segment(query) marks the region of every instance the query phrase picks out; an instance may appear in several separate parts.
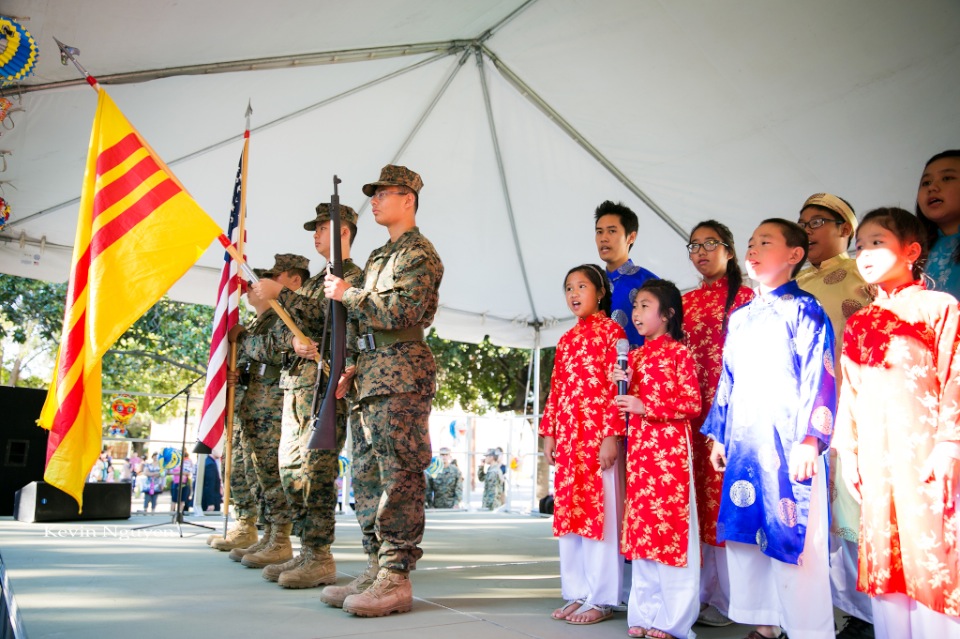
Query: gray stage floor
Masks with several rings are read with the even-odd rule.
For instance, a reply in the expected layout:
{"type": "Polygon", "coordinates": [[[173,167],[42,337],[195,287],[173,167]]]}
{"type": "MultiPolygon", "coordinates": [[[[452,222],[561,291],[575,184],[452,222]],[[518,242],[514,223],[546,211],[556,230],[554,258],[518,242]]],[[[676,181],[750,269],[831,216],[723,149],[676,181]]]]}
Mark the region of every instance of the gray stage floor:
{"type": "MultiPolygon", "coordinates": [[[[552,620],[548,615],[560,603],[557,547],[549,519],[517,515],[428,511],[423,559],[412,576],[416,600],[410,613],[375,619],[356,618],[319,602],[317,590],[285,590],[261,578],[259,570],[247,569],[204,544],[208,531],[186,525],[181,539],[174,524],[135,532],[134,527],[165,521],[158,516],[136,516],[124,522],[31,524],[0,517],[0,552],[29,639],[54,638],[138,639],[271,637],[277,639],[305,639],[325,637],[427,638],[453,636],[459,639],[625,637],[627,628],[625,611],[612,619],[589,627],[577,627],[552,620]]],[[[343,584],[365,566],[358,525],[351,513],[337,517],[337,540],[334,550],[343,584]]],[[[722,629],[694,627],[700,638],[743,638],[750,628],[735,625],[722,629]]],[[[210,517],[193,520],[215,523],[210,517]]]]}

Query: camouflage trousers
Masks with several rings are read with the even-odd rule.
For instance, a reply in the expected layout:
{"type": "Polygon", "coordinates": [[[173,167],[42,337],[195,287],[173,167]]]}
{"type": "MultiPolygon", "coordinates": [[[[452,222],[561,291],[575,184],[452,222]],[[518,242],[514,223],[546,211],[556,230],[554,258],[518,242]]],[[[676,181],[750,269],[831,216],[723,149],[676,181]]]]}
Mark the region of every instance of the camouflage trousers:
{"type": "Polygon", "coordinates": [[[235,508],[237,517],[252,517],[257,518],[259,514],[259,489],[252,461],[252,448],[247,438],[243,436],[241,427],[238,420],[234,420],[232,438],[230,484],[230,497],[235,508]]]}
{"type": "Polygon", "coordinates": [[[339,473],[339,455],[345,441],[346,423],[346,401],[338,402],[336,431],[337,450],[310,450],[307,446],[312,434],[310,422],[313,396],[313,387],[290,389],[284,395],[282,427],[279,451],[280,475],[285,495],[290,506],[295,531],[299,533],[303,543],[318,546],[333,544],[337,498],[336,480],[339,473]]]}
{"type": "MultiPolygon", "coordinates": [[[[275,396],[276,401],[264,395],[265,401],[257,405],[245,406],[241,422],[243,435],[251,450],[250,459],[258,486],[264,521],[273,524],[284,524],[292,522],[292,513],[281,482],[278,454],[280,445],[281,427],[278,410],[283,393],[275,384],[267,391],[275,396]]],[[[247,398],[251,397],[250,390],[254,388],[255,382],[251,382],[251,387],[248,391],[247,398]]]]}
{"type": "Polygon", "coordinates": [[[364,549],[369,554],[378,554],[380,566],[402,571],[413,570],[423,553],[419,546],[423,536],[425,521],[425,471],[432,458],[429,424],[432,396],[409,393],[364,398],[360,404],[360,418],[352,428],[353,450],[352,475],[357,517],[363,534],[364,549]]]}

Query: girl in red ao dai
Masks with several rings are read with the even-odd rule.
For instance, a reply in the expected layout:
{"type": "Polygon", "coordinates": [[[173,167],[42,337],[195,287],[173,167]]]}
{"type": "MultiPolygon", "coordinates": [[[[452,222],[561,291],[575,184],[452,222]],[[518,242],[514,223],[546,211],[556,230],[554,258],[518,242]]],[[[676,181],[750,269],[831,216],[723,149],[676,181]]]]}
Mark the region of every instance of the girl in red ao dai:
{"type": "Polygon", "coordinates": [[[544,457],[556,468],[554,492],[554,533],[559,539],[561,590],[566,603],[552,613],[553,618],[577,625],[593,624],[612,617],[611,607],[620,603],[623,561],[619,551],[619,535],[623,504],[621,439],[627,429],[614,404],[615,387],[610,374],[617,359],[616,342],[626,338],[624,330],[608,316],[610,305],[610,289],[604,270],[590,263],[571,269],[564,281],[566,302],[578,321],[558,342],[549,395],[540,426],[540,435],[544,437],[544,457]]]}
{"type": "Polygon", "coordinates": [[[649,280],[639,289],[634,303],[633,322],[645,340],[644,345],[630,353],[628,371],[614,370],[614,379],[630,379],[628,394],[615,397],[617,408],[629,415],[629,446],[627,454],[627,501],[621,546],[624,556],[632,560],[632,581],[628,607],[629,636],[659,638],[691,636],[691,628],[698,617],[700,568],[699,537],[691,453],[691,420],[701,412],[701,398],[693,360],[682,340],[683,311],[680,292],[673,283],[663,280],[649,280]]]}
{"type": "Polygon", "coordinates": [[[840,457],[843,477],[852,495],[861,501],[858,589],[871,595],[876,638],[917,639],[932,637],[960,637],[960,514],[957,497],[960,474],[960,316],[956,299],[948,293],[926,290],[921,266],[926,260],[925,232],[918,219],[903,209],[885,208],[867,213],[857,231],[857,265],[866,283],[877,286],[877,299],[850,317],[844,335],[841,363],[842,385],[833,446],[840,457]]]}

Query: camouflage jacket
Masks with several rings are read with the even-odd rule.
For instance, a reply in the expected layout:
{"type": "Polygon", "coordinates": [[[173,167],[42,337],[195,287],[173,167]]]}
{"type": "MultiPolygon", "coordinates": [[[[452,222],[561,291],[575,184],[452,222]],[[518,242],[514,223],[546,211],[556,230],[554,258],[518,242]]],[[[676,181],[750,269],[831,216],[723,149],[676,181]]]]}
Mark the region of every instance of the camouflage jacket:
{"type": "Polygon", "coordinates": [[[484,482],[484,487],[482,501],[482,507],[491,510],[501,506],[504,502],[504,478],[499,464],[492,464],[489,468],[485,470],[483,464],[478,467],[478,479],[484,482]]]}
{"type": "MultiPolygon", "coordinates": [[[[359,333],[396,330],[421,327],[425,330],[430,326],[438,309],[439,289],[443,274],[443,265],[432,243],[415,226],[399,238],[372,252],[363,273],[363,287],[350,288],[343,294],[343,302],[359,333]]],[[[357,374],[358,398],[401,393],[435,394],[436,365],[431,351],[424,341],[398,343],[357,355],[357,374]]]]}
{"type": "Polygon", "coordinates": [[[434,477],[428,476],[426,499],[426,506],[436,508],[455,508],[462,502],[463,484],[463,477],[458,467],[453,464],[446,466],[434,477]]]}
{"type": "MultiPolygon", "coordinates": [[[[288,312],[295,323],[305,335],[320,343],[328,305],[323,288],[326,273],[325,268],[309,279],[295,292],[284,288],[279,297],[279,301],[288,312]]],[[[293,358],[293,365],[284,371],[280,386],[286,390],[312,387],[316,384],[317,363],[293,356],[292,342],[292,333],[285,328],[284,342],[281,348],[293,358]]],[[[345,259],[343,268],[344,278],[351,286],[359,286],[362,281],[362,271],[351,259],[345,259]]],[[[347,325],[347,366],[355,362],[354,349],[356,341],[355,327],[348,320],[347,325]]],[[[325,353],[324,358],[329,361],[329,355],[325,353]]]]}
{"type": "Polygon", "coordinates": [[[286,327],[272,308],[267,310],[253,321],[237,339],[238,355],[238,369],[241,363],[259,362],[273,366],[279,366],[282,360],[281,343],[286,327]]]}
{"type": "MultiPolygon", "coordinates": [[[[268,309],[254,321],[238,339],[238,368],[242,368],[241,363],[256,362],[279,367],[281,355],[275,344],[281,337],[284,324],[272,309],[268,309]]],[[[283,393],[279,386],[279,374],[263,376],[251,372],[246,390],[241,400],[237,416],[242,419],[270,419],[276,414],[276,423],[279,428],[279,414],[282,409],[283,393]]]]}

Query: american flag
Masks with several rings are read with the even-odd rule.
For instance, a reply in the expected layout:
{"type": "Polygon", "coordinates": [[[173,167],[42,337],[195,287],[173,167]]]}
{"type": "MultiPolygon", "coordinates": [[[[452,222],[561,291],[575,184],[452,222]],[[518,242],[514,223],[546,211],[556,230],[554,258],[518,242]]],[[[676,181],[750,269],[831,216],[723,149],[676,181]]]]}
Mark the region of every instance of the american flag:
{"type": "MultiPolygon", "coordinates": [[[[226,379],[229,351],[228,332],[239,320],[238,297],[243,284],[236,262],[225,252],[224,263],[219,283],[207,372],[203,406],[198,433],[198,439],[195,452],[208,454],[218,444],[224,432],[227,394],[226,379]]],[[[242,154],[235,182],[227,235],[235,247],[238,243],[241,208],[241,197],[243,157],[242,154]]]]}

